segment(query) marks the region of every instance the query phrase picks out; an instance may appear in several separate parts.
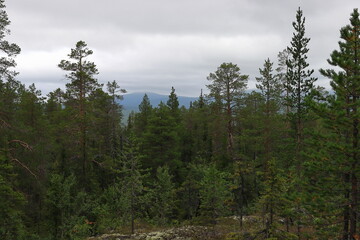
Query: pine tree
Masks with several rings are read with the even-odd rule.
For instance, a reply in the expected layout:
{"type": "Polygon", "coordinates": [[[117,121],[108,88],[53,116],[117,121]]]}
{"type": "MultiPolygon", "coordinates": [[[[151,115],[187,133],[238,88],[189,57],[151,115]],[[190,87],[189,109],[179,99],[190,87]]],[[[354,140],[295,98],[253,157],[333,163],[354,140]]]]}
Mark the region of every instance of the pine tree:
{"type": "Polygon", "coordinates": [[[93,51],[89,49],[84,41],[79,41],[69,55],[70,60],[62,60],[58,66],[62,70],[69,72],[66,76],[71,82],[67,84],[66,83],[68,100],[66,106],[72,109],[76,117],[76,124],[78,129],[79,153],[79,158],[81,163],[82,181],[86,182],[86,175],[88,166],[87,146],[88,118],[89,110],[87,106],[88,101],[87,100],[90,94],[100,87],[100,86],[94,76],[98,74],[98,70],[95,64],[86,60],[87,57],[93,54],[93,51]]]}
{"type": "Polygon", "coordinates": [[[209,97],[218,98],[218,99],[222,106],[223,111],[226,118],[227,130],[227,149],[229,158],[231,159],[235,156],[233,155],[234,147],[234,126],[233,121],[234,109],[237,103],[243,94],[247,86],[248,75],[243,75],[240,73],[240,69],[236,64],[228,63],[222,63],[215,72],[210,74],[206,79],[212,83],[207,86],[210,91],[209,97]]]}
{"type": "Polygon", "coordinates": [[[20,47],[14,43],[10,43],[5,39],[10,33],[8,27],[10,23],[5,7],[4,0],[0,0],[0,47],[1,55],[0,62],[0,200],[0,238],[5,239],[26,239],[26,232],[24,222],[23,223],[24,212],[23,208],[26,202],[24,195],[18,189],[15,171],[14,167],[15,163],[22,164],[18,159],[13,158],[14,150],[10,144],[14,141],[13,137],[14,133],[13,127],[17,125],[16,114],[20,93],[24,90],[24,86],[18,81],[14,79],[18,73],[14,70],[16,63],[14,59],[21,51],[20,47]]]}
{"type": "Polygon", "coordinates": [[[6,39],[5,41],[6,36],[10,34],[8,27],[11,23],[5,10],[4,0],[0,0],[0,49],[2,56],[0,59],[0,124],[1,136],[0,149],[3,150],[8,143],[8,131],[12,125],[16,123],[14,117],[16,108],[16,104],[19,100],[19,94],[24,90],[24,86],[18,81],[14,79],[18,73],[13,69],[16,67],[16,63],[14,59],[21,51],[20,47],[14,43],[9,43],[6,39]]]}
{"type": "Polygon", "coordinates": [[[354,9],[350,19],[350,25],[343,27],[340,31],[340,36],[339,49],[332,52],[329,64],[341,70],[328,69],[328,70],[321,69],[320,72],[325,76],[331,79],[330,83],[335,95],[327,97],[325,103],[316,105],[316,111],[324,120],[325,126],[329,131],[330,135],[327,140],[326,153],[325,158],[333,158],[338,170],[342,171],[341,177],[337,181],[341,181],[344,187],[343,192],[344,199],[343,220],[343,233],[342,240],[353,239],[357,233],[358,205],[359,194],[358,177],[360,156],[359,145],[359,136],[360,80],[360,22],[358,9],[354,9]]]}
{"type": "Polygon", "coordinates": [[[289,92],[290,86],[289,88],[290,82],[288,78],[287,79],[287,74],[288,70],[287,61],[289,61],[290,53],[288,49],[287,48],[282,51],[278,53],[278,66],[276,69],[278,77],[282,84],[282,87],[281,85],[283,99],[282,104],[285,108],[285,113],[288,114],[290,113],[290,108],[289,104],[286,104],[286,100],[289,99],[289,92]]]}
{"type": "MultiPolygon", "coordinates": [[[[11,23],[5,10],[4,0],[0,0],[0,47],[2,55],[0,59],[0,128],[7,128],[13,124],[12,114],[14,111],[15,100],[19,91],[23,87],[20,82],[16,81],[15,78],[19,73],[12,69],[16,68],[16,63],[14,59],[21,51],[20,47],[14,43],[10,43],[4,38],[11,33],[8,27],[11,23]]],[[[0,135],[4,135],[3,133],[0,135]]]]}
{"type": "Polygon", "coordinates": [[[15,57],[19,54],[21,50],[19,46],[18,45],[14,43],[10,43],[4,38],[11,33],[8,27],[11,23],[5,10],[4,11],[5,6],[4,2],[6,1],[4,0],[0,0],[0,19],[1,23],[0,28],[0,41],[1,51],[6,55],[0,59],[0,84],[1,84],[5,81],[12,79],[18,74],[15,70],[12,70],[16,65],[14,58],[15,57]]]}

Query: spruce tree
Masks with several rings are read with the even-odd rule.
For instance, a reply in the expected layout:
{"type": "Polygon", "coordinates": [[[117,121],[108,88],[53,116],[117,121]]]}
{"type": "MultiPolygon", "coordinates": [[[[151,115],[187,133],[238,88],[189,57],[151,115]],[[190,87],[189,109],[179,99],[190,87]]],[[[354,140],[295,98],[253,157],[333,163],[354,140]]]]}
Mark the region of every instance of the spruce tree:
{"type": "Polygon", "coordinates": [[[315,78],[311,77],[314,71],[309,69],[308,70],[309,64],[307,61],[307,54],[309,50],[307,46],[310,40],[310,38],[305,37],[305,17],[303,17],[302,9],[298,8],[296,15],[296,21],[292,23],[293,27],[295,31],[292,38],[291,46],[287,48],[290,54],[290,58],[286,61],[287,69],[286,77],[290,83],[287,86],[289,92],[289,96],[286,100],[291,112],[289,116],[293,125],[295,136],[297,159],[301,150],[304,137],[304,124],[308,110],[308,106],[306,104],[306,98],[314,87],[315,78]]]}
{"type": "Polygon", "coordinates": [[[256,87],[261,91],[263,96],[264,96],[267,108],[268,114],[272,113],[270,111],[274,112],[274,110],[270,109],[270,105],[272,104],[276,104],[275,107],[275,113],[276,111],[278,106],[276,106],[278,103],[281,91],[281,83],[278,76],[274,75],[273,70],[273,64],[270,60],[269,58],[264,61],[263,69],[259,69],[259,72],[261,76],[256,78],[257,82],[256,87]]]}
{"type": "Polygon", "coordinates": [[[263,126],[258,126],[258,128],[263,128],[264,139],[263,142],[265,159],[264,163],[265,169],[267,164],[273,156],[272,156],[275,140],[274,134],[278,126],[273,126],[277,123],[276,119],[280,106],[281,83],[278,76],[273,74],[273,63],[268,58],[264,64],[264,68],[259,70],[261,77],[257,77],[256,79],[258,83],[256,86],[261,92],[261,94],[264,100],[264,105],[260,106],[263,110],[263,116],[262,118],[263,126]]]}
{"type": "Polygon", "coordinates": [[[175,173],[175,177],[178,177],[177,173],[182,164],[180,161],[179,137],[178,124],[175,120],[169,107],[161,102],[157,108],[153,109],[150,117],[148,120],[148,125],[140,140],[140,150],[142,161],[142,165],[146,168],[151,168],[154,175],[155,175],[156,170],[159,166],[168,165],[173,173],[175,173]]]}
{"type": "Polygon", "coordinates": [[[122,178],[120,179],[121,187],[121,195],[120,197],[125,204],[122,206],[126,206],[122,210],[124,213],[124,218],[129,218],[131,223],[131,233],[134,234],[135,228],[135,219],[139,214],[140,205],[141,201],[141,195],[143,191],[143,181],[144,175],[141,169],[140,159],[139,158],[138,147],[134,138],[131,133],[125,142],[124,151],[122,158],[122,169],[121,167],[122,178]]]}
{"type": "Polygon", "coordinates": [[[193,110],[195,115],[188,121],[193,121],[194,135],[194,152],[199,160],[204,160],[209,162],[212,154],[212,147],[209,126],[211,121],[209,104],[205,100],[205,99],[202,89],[198,100],[194,102],[190,111],[193,110]]]}
{"type": "Polygon", "coordinates": [[[164,225],[170,223],[170,220],[174,218],[175,202],[175,186],[173,181],[173,177],[170,173],[169,167],[165,165],[166,166],[161,166],[156,169],[156,175],[153,182],[150,190],[148,193],[148,198],[152,200],[146,204],[150,204],[148,210],[150,210],[151,214],[155,221],[157,221],[160,225],[164,225]]]}
{"type": "Polygon", "coordinates": [[[14,187],[14,183],[16,179],[11,162],[2,155],[0,155],[0,216],[0,239],[26,239],[25,227],[23,222],[24,212],[23,208],[26,202],[25,197],[22,193],[18,192],[14,187]]]}
{"type": "Polygon", "coordinates": [[[209,135],[209,126],[210,118],[209,105],[205,101],[202,90],[198,100],[191,104],[191,107],[186,111],[182,111],[183,129],[180,133],[181,137],[182,151],[181,158],[183,162],[204,162],[202,161],[210,162],[211,154],[211,139],[209,135]]]}
{"type": "Polygon", "coordinates": [[[179,212],[178,216],[183,219],[187,219],[189,220],[199,215],[200,197],[199,199],[200,181],[203,176],[203,173],[201,169],[201,165],[198,165],[190,163],[187,166],[187,171],[184,180],[181,185],[177,190],[177,197],[179,200],[179,212]]]}
{"type": "Polygon", "coordinates": [[[208,166],[203,165],[200,169],[202,172],[202,178],[199,183],[200,187],[199,191],[200,203],[200,212],[202,216],[209,218],[210,222],[216,221],[216,218],[223,216],[229,213],[229,209],[226,203],[232,200],[232,195],[230,189],[229,174],[218,170],[215,165],[216,164],[212,164],[208,166]]]}
{"type": "Polygon", "coordinates": [[[169,107],[172,114],[175,120],[178,121],[179,119],[180,112],[179,111],[179,103],[178,98],[175,92],[175,88],[173,86],[167,102],[167,106],[169,107]]]}
{"type": "Polygon", "coordinates": [[[288,189],[288,184],[285,177],[283,170],[279,168],[277,162],[275,158],[271,158],[268,162],[267,172],[265,173],[264,180],[264,187],[262,191],[259,199],[259,203],[262,208],[262,214],[264,219],[265,225],[265,234],[267,238],[286,239],[291,239],[290,234],[284,232],[281,228],[280,224],[278,223],[280,218],[287,217],[287,213],[291,205],[285,196],[288,189]]]}
{"type": "Polygon", "coordinates": [[[138,108],[139,110],[140,111],[136,114],[135,125],[135,130],[137,137],[138,137],[142,136],[145,130],[147,129],[149,121],[150,115],[151,117],[152,107],[149,98],[147,94],[145,94],[138,108]]]}
{"type": "Polygon", "coordinates": [[[119,156],[120,148],[120,126],[122,118],[123,118],[122,113],[122,107],[119,103],[120,100],[123,100],[123,93],[127,93],[125,89],[121,89],[118,83],[115,80],[107,83],[107,91],[111,98],[111,102],[109,111],[107,119],[108,119],[107,129],[108,131],[108,137],[106,138],[107,144],[109,147],[110,152],[110,156],[115,159],[119,156]]]}
{"type": "Polygon", "coordinates": [[[307,61],[307,54],[309,50],[307,46],[310,40],[310,38],[305,37],[305,18],[302,11],[299,7],[296,13],[296,20],[292,23],[294,31],[290,47],[287,48],[290,54],[289,58],[287,61],[287,72],[286,77],[289,83],[287,86],[288,87],[289,97],[285,100],[290,109],[288,116],[292,127],[294,152],[293,167],[295,168],[296,178],[294,189],[290,193],[289,197],[293,200],[295,205],[294,208],[296,212],[297,232],[298,237],[301,239],[301,229],[303,225],[303,205],[302,201],[304,200],[303,192],[301,187],[303,178],[302,180],[303,163],[304,159],[301,153],[304,151],[305,127],[309,115],[308,112],[309,108],[306,100],[314,87],[315,78],[311,77],[314,71],[313,69],[308,69],[309,65],[307,61]]]}

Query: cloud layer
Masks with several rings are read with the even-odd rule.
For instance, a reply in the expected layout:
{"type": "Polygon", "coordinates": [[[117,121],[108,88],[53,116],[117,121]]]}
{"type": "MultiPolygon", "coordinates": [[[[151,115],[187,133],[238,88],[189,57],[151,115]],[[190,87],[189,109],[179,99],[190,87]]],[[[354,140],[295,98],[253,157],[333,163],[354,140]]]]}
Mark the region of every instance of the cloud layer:
{"type": "MultiPolygon", "coordinates": [[[[350,0],[342,2],[336,0],[324,1],[299,1],[221,0],[150,0],[106,0],[102,1],[70,0],[55,1],[39,0],[26,1],[20,0],[8,0],[6,10],[12,23],[10,27],[12,34],[9,39],[21,46],[22,52],[17,59],[20,80],[27,84],[34,83],[45,93],[65,85],[64,74],[56,65],[65,58],[77,41],[84,40],[94,52],[92,59],[97,65],[100,72],[98,78],[100,82],[117,80],[121,86],[131,92],[140,91],[150,91],[168,94],[173,85],[179,95],[198,96],[201,88],[205,88],[206,77],[223,62],[233,62],[240,66],[242,73],[250,75],[250,87],[255,86],[254,80],[264,60],[269,57],[276,62],[277,53],[286,47],[290,42],[293,30],[291,22],[295,20],[295,13],[300,3],[306,18],[306,35],[311,38],[310,45],[309,59],[312,68],[327,67],[326,60],[332,51],[337,48],[340,28],[347,24],[353,8],[357,7],[358,1],[350,0]]],[[[328,84],[323,79],[322,84],[328,84]]]]}

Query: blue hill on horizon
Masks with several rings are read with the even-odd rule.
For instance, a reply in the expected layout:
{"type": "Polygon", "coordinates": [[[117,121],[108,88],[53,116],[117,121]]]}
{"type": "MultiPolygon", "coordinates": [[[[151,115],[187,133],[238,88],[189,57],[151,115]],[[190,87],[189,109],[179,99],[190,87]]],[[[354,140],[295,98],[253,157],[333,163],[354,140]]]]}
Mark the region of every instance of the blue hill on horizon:
{"type": "MultiPolygon", "coordinates": [[[[156,107],[161,101],[165,103],[166,103],[168,99],[168,95],[163,95],[155,93],[147,92],[137,92],[135,93],[123,94],[124,99],[119,102],[122,105],[125,112],[129,112],[133,111],[135,112],[139,111],[138,107],[141,102],[142,101],[145,94],[149,97],[150,103],[153,107],[156,107]]],[[[184,106],[185,108],[189,108],[191,102],[198,100],[198,98],[197,97],[193,97],[177,96],[178,98],[179,103],[179,107],[184,106]]]]}

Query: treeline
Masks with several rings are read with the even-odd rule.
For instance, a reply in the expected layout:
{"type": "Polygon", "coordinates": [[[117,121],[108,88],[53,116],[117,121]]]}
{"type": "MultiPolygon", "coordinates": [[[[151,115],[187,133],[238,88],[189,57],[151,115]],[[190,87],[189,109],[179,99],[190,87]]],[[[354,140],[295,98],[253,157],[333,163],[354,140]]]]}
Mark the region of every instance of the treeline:
{"type": "MultiPolygon", "coordinates": [[[[264,228],[258,239],[352,239],[358,237],[359,162],[360,54],[360,22],[357,8],[351,13],[350,24],[341,29],[340,48],[332,53],[329,62],[334,68],[329,70],[321,69],[321,74],[331,79],[332,94],[314,85],[316,80],[307,60],[309,38],[305,37],[305,20],[299,7],[293,24],[294,34],[289,47],[279,53],[276,65],[269,59],[265,60],[257,78],[257,91],[247,92],[247,77],[235,63],[223,63],[209,76],[208,95],[202,95],[187,109],[179,106],[175,89],[171,89],[168,100],[153,108],[146,94],[139,106],[139,112],[130,114],[126,127],[121,125],[122,115],[120,101],[125,90],[115,81],[102,85],[95,80],[98,72],[95,64],[86,58],[93,53],[82,40],[69,53],[67,60],[61,60],[58,66],[64,71],[69,81],[64,90],[58,89],[43,97],[33,84],[28,87],[16,80],[14,57],[21,52],[19,46],[7,42],[4,38],[8,32],[9,21],[5,11],[1,11],[0,40],[1,50],[6,56],[0,60],[0,239],[82,239],[88,236],[120,229],[136,230],[136,224],[141,221],[160,226],[178,224],[185,221],[189,223],[212,224],[220,217],[238,215],[241,226],[242,216],[253,215],[262,216],[264,228]]],[[[0,0],[0,7],[4,9],[4,0],[0,0]]]]}

